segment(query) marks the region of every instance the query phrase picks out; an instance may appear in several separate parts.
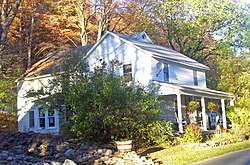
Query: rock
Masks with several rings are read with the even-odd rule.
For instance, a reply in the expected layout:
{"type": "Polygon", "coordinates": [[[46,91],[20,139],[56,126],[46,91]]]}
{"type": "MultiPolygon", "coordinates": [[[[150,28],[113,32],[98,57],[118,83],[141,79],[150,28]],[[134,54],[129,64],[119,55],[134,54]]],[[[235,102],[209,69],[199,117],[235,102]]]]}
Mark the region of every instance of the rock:
{"type": "Polygon", "coordinates": [[[90,149],[89,148],[89,146],[85,144],[82,144],[81,147],[81,149],[86,150],[90,149]]]}
{"type": "Polygon", "coordinates": [[[35,149],[33,148],[29,148],[28,151],[29,153],[33,153],[35,149]]]}
{"type": "Polygon", "coordinates": [[[60,153],[57,154],[53,157],[55,157],[57,159],[63,155],[60,153]]]}
{"type": "Polygon", "coordinates": [[[28,156],[24,157],[25,162],[26,161],[30,161],[33,160],[33,157],[31,156],[28,156]]]}
{"type": "Polygon", "coordinates": [[[7,151],[2,151],[1,154],[5,154],[6,155],[7,154],[8,156],[9,152],[7,151]]]}
{"type": "Polygon", "coordinates": [[[97,152],[98,154],[102,154],[103,153],[103,149],[98,149],[97,152]]]}
{"type": "Polygon", "coordinates": [[[73,161],[69,159],[66,159],[63,164],[64,165],[75,165],[77,164],[73,161]]]}
{"type": "Polygon", "coordinates": [[[74,151],[73,149],[69,149],[63,154],[67,157],[71,157],[73,155],[74,151]]]}
{"type": "Polygon", "coordinates": [[[146,165],[153,165],[155,163],[151,160],[147,160],[145,161],[146,165]]]}
{"type": "Polygon", "coordinates": [[[8,154],[2,153],[0,155],[0,160],[4,160],[8,158],[8,154]]]}
{"type": "Polygon", "coordinates": [[[24,157],[24,155],[17,155],[14,157],[18,160],[22,160],[24,157]]]}
{"type": "Polygon", "coordinates": [[[61,165],[62,163],[54,161],[53,162],[52,160],[51,165],[61,165]]]}
{"type": "Polygon", "coordinates": [[[9,161],[12,161],[14,158],[12,156],[7,156],[9,157],[5,160],[9,161]]]}
{"type": "Polygon", "coordinates": [[[142,161],[146,161],[146,159],[147,161],[146,156],[142,156],[141,159],[142,161]]]}
{"type": "Polygon", "coordinates": [[[107,149],[104,154],[106,156],[110,156],[112,154],[112,150],[111,149],[107,149]]]}

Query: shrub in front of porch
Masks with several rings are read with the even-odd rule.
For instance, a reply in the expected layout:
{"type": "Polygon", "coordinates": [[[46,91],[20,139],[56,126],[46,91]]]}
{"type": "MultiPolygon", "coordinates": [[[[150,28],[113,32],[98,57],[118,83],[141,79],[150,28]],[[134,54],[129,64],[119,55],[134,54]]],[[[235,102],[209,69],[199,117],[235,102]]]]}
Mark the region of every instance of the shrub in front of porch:
{"type": "Polygon", "coordinates": [[[202,135],[201,131],[199,127],[199,125],[195,124],[189,124],[187,127],[183,136],[183,140],[186,142],[194,143],[197,142],[201,142],[202,140],[202,135]]]}

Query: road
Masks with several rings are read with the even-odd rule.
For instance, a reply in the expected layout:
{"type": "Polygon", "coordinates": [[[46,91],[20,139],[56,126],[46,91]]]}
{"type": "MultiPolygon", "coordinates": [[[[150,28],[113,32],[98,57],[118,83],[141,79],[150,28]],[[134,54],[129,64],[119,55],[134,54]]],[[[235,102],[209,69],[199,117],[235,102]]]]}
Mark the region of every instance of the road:
{"type": "Polygon", "coordinates": [[[206,159],[206,160],[194,163],[191,165],[250,165],[250,148],[248,149],[247,149],[230,153],[226,154],[216,157],[210,159],[206,159]]]}

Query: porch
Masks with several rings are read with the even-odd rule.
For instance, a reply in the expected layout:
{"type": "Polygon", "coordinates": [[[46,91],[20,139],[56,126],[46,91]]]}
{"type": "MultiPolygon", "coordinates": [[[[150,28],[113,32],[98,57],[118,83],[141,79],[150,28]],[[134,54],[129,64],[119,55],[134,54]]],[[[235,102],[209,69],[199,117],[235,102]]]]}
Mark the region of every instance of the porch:
{"type": "Polygon", "coordinates": [[[156,82],[159,87],[159,98],[164,102],[160,105],[163,110],[162,119],[170,121],[173,123],[173,127],[181,133],[183,133],[187,125],[191,123],[194,123],[199,125],[202,131],[214,130],[218,123],[222,128],[227,129],[226,106],[229,105],[234,106],[234,95],[227,93],[223,92],[195,86],[189,86],[167,83],[156,82]],[[199,106],[190,112],[189,105],[190,101],[196,102],[199,106]],[[215,109],[211,109],[208,105],[216,105],[215,109]]]}

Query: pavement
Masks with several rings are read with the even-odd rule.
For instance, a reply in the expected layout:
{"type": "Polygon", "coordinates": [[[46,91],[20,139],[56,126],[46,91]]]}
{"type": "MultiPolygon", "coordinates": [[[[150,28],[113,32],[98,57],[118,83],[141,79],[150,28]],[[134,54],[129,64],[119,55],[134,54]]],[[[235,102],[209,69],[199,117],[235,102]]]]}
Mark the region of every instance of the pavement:
{"type": "Polygon", "coordinates": [[[192,165],[250,165],[250,148],[246,149],[234,152],[228,153],[223,155],[208,159],[191,164],[192,165]]]}

